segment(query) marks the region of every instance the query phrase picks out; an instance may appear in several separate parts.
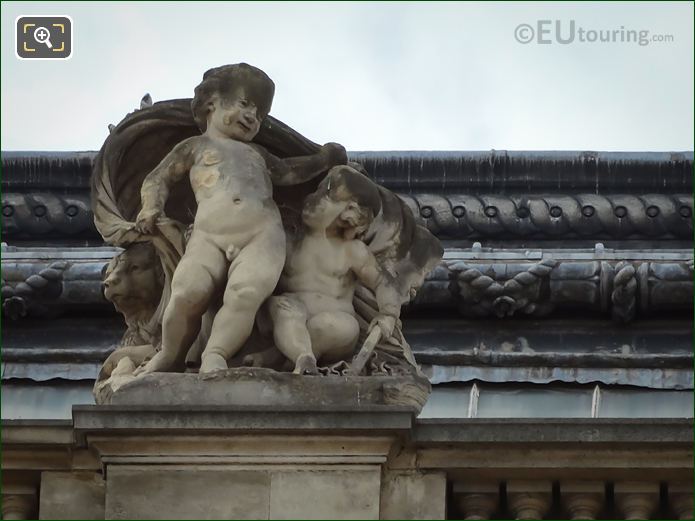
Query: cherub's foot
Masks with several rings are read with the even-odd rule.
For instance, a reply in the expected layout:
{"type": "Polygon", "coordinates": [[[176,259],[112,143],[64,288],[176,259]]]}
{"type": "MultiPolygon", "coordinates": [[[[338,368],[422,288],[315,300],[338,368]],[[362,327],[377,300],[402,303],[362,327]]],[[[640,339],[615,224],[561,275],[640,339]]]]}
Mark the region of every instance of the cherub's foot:
{"type": "Polygon", "coordinates": [[[298,357],[296,361],[295,367],[293,373],[303,375],[317,375],[318,373],[317,362],[315,356],[312,354],[303,354],[298,357]]]}
{"type": "Polygon", "coordinates": [[[115,369],[111,372],[111,376],[122,375],[131,375],[135,373],[136,367],[132,360],[128,357],[123,357],[118,363],[115,369]]]}
{"type": "Polygon", "coordinates": [[[201,360],[201,364],[199,372],[201,374],[208,373],[221,370],[228,370],[227,360],[222,356],[216,353],[203,353],[201,360]]]}
{"type": "Polygon", "coordinates": [[[138,367],[133,373],[135,376],[157,372],[171,372],[175,370],[175,362],[165,356],[163,351],[159,351],[143,366],[138,367]]]}

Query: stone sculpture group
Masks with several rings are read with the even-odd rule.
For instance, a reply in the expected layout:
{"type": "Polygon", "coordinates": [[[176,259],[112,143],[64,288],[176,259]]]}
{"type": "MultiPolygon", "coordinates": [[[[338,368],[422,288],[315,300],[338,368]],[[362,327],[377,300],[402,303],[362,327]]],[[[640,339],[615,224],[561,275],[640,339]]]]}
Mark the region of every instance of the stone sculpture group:
{"type": "Polygon", "coordinates": [[[92,183],[92,201],[96,226],[106,242],[125,249],[107,265],[103,293],[125,317],[127,329],[120,346],[105,361],[94,388],[97,403],[111,403],[114,395],[153,379],[156,373],[195,373],[199,379],[222,374],[231,381],[243,374],[292,373],[298,378],[315,377],[316,385],[324,385],[331,377],[399,379],[421,387],[420,407],[429,389],[402,334],[400,312],[444,253],[437,239],[415,220],[409,208],[396,195],[372,181],[362,165],[349,161],[344,147],[335,143],[316,145],[270,115],[275,86],[262,70],[243,63],[208,70],[195,91],[195,98],[149,103],[132,113],[112,129],[95,161],[92,183]]]}

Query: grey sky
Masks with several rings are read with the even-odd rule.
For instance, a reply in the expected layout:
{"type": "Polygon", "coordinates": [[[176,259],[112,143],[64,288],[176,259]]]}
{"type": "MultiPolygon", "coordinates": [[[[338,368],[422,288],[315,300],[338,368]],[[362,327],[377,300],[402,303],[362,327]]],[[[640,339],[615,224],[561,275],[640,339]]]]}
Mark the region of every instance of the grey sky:
{"type": "Polygon", "coordinates": [[[693,3],[613,3],[264,3],[2,2],[2,150],[97,150],[107,135],[107,124],[120,121],[148,91],[156,101],[190,96],[207,68],[242,61],[264,68],[277,85],[272,114],[316,142],[339,141],[351,150],[693,150],[693,3]],[[73,57],[66,61],[19,61],[14,54],[14,18],[29,14],[66,14],[72,16],[75,32],[73,57]],[[584,42],[543,44],[519,44],[514,29],[523,22],[537,28],[537,20],[560,20],[566,37],[571,19],[584,30],[647,30],[652,34],[670,34],[675,41],[648,44],[584,42]]]}

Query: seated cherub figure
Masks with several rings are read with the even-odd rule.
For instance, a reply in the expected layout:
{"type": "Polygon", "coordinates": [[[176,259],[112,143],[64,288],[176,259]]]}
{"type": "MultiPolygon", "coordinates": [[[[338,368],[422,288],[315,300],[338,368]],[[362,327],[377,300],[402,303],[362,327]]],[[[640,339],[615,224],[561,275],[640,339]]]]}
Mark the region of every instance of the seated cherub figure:
{"type": "Polygon", "coordinates": [[[348,166],[337,166],[332,169],[316,190],[305,199],[302,214],[303,227],[293,243],[288,244],[287,260],[279,284],[281,295],[271,297],[267,304],[273,327],[273,335],[277,348],[295,364],[294,373],[299,374],[317,374],[317,360],[328,363],[349,358],[353,354],[360,331],[352,301],[357,280],[375,292],[380,313],[369,327],[381,327],[383,337],[387,338],[391,335],[400,311],[400,303],[393,278],[379,267],[374,256],[359,238],[382,208],[377,186],[365,176],[348,166]]]}
{"type": "Polygon", "coordinates": [[[200,330],[202,317],[218,294],[222,296],[222,306],[214,317],[208,342],[202,353],[200,373],[227,368],[227,361],[239,351],[251,333],[257,311],[276,286],[285,261],[285,236],[279,211],[273,199],[273,185],[289,185],[305,182],[334,166],[346,162],[346,152],[340,145],[329,143],[313,155],[284,159],[277,158],[252,141],[270,110],[275,86],[265,72],[246,64],[235,64],[208,70],[196,89],[192,104],[193,117],[203,133],[180,142],[144,180],[141,191],[142,208],[137,217],[136,228],[143,234],[154,234],[174,183],[188,178],[198,205],[189,241],[172,277],[171,295],[163,315],[161,349],[139,372],[183,370],[187,352],[200,330]]]}

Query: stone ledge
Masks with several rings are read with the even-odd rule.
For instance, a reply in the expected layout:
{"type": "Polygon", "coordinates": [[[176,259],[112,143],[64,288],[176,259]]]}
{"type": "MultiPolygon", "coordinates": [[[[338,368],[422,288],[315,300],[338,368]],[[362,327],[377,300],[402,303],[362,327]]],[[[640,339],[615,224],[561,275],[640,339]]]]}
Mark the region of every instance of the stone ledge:
{"type": "Polygon", "coordinates": [[[223,371],[219,371],[208,374],[186,373],[156,373],[135,377],[119,377],[124,379],[119,385],[109,384],[109,391],[97,394],[97,404],[120,405],[195,407],[200,406],[246,406],[271,407],[278,409],[300,405],[321,409],[339,407],[346,407],[359,410],[365,405],[409,406],[413,412],[418,413],[424,404],[430,391],[430,385],[426,377],[408,376],[304,376],[255,367],[236,367],[223,371]]]}
{"type": "Polygon", "coordinates": [[[73,417],[75,435],[78,445],[85,446],[86,436],[91,433],[128,434],[162,433],[175,434],[194,434],[251,433],[256,434],[309,432],[314,433],[356,433],[363,431],[410,432],[415,414],[411,408],[400,406],[376,405],[319,407],[303,406],[284,407],[280,410],[272,406],[202,406],[185,408],[178,406],[101,405],[97,406],[73,406],[73,417]]]}
{"type": "Polygon", "coordinates": [[[490,419],[472,418],[470,419],[425,419],[416,421],[413,431],[413,439],[417,444],[458,443],[626,443],[652,443],[656,444],[669,443],[692,445],[693,435],[693,424],[691,418],[639,419],[601,418],[562,419],[531,418],[527,419],[490,419]]]}
{"type": "Polygon", "coordinates": [[[0,431],[2,444],[7,448],[8,446],[27,445],[48,445],[55,446],[59,445],[66,446],[72,445],[73,441],[73,426],[71,420],[15,420],[3,419],[0,431]]]}

